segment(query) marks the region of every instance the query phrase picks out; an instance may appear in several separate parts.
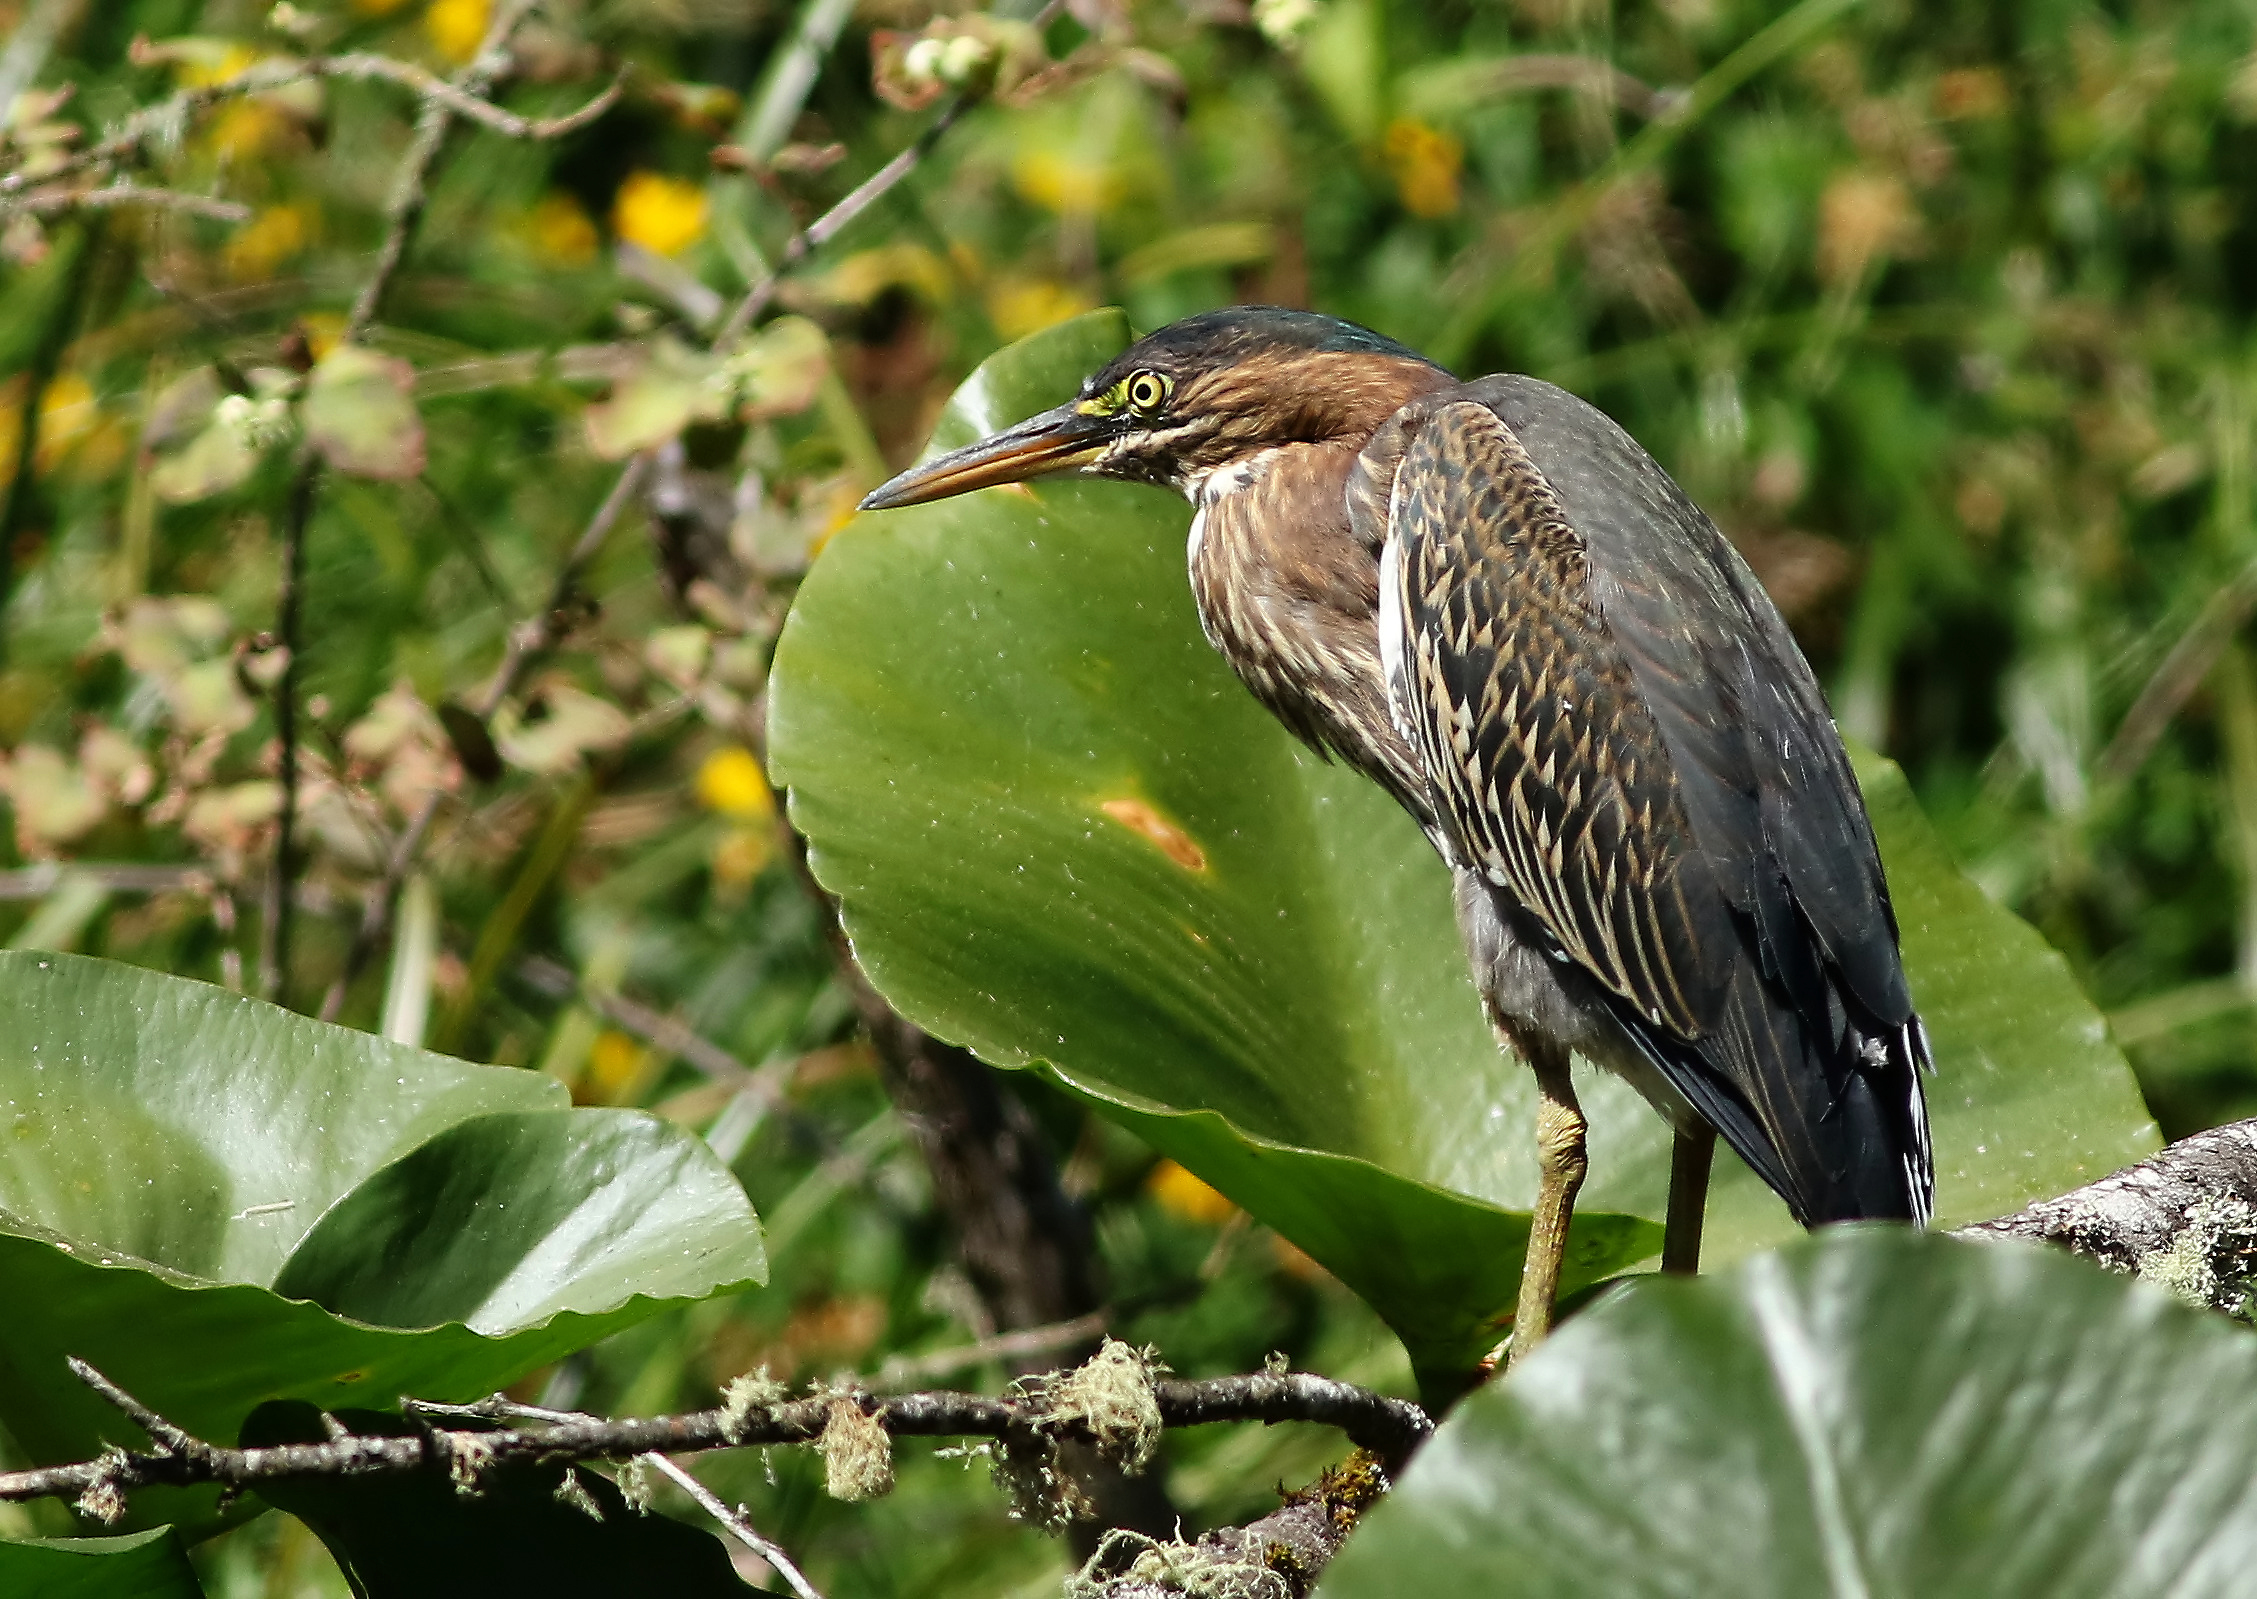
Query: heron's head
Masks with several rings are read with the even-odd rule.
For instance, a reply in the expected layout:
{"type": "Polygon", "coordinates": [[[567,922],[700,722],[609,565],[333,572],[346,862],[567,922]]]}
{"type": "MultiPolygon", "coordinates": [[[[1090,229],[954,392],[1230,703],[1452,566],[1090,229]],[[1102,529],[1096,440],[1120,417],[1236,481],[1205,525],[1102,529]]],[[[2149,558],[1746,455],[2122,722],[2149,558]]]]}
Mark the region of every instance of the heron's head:
{"type": "Polygon", "coordinates": [[[1344,440],[1360,445],[1402,404],[1424,390],[1452,380],[1446,372],[1400,344],[1348,322],[1310,312],[1246,305],[1195,315],[1151,333],[1087,380],[1075,400],[899,475],[861,502],[869,511],[917,504],[981,488],[1067,472],[1164,485],[1192,493],[1208,474],[1270,447],[1344,440]]]}

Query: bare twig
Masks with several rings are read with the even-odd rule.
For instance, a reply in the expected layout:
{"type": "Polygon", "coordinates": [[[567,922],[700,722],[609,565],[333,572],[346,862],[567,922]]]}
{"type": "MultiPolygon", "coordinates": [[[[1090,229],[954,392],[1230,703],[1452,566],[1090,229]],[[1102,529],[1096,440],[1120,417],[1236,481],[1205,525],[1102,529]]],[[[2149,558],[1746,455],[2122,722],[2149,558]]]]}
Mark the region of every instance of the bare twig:
{"type": "Polygon", "coordinates": [[[1650,121],[1675,114],[1686,103],[1685,89],[1656,88],[1600,57],[1563,53],[1518,54],[1474,65],[1450,65],[1444,86],[1420,95],[1413,91],[1413,103],[1423,112],[1463,111],[1506,94],[1535,89],[1565,89],[1604,100],[1650,121]]]}
{"type": "Polygon", "coordinates": [[[890,1356],[871,1380],[880,1389],[897,1388],[995,1362],[1016,1362],[1094,1343],[1105,1331],[1111,1316],[1101,1309],[1068,1320],[1008,1332],[918,1356],[890,1356]]]}
{"type": "Polygon", "coordinates": [[[419,65],[378,54],[354,53],[303,62],[304,75],[393,82],[413,90],[421,100],[438,103],[455,116],[511,138],[539,142],[557,139],[592,124],[619,102],[626,83],[626,68],[618,71],[608,86],[575,110],[550,118],[528,119],[497,106],[482,93],[437,76],[419,65]]]}
{"type": "MultiPolygon", "coordinates": [[[[119,1495],[143,1487],[212,1484],[241,1488],[278,1480],[417,1471],[473,1456],[483,1463],[525,1459],[572,1462],[735,1447],[809,1443],[821,1438],[839,1395],[827,1392],[800,1399],[664,1416],[604,1420],[568,1412],[544,1412],[538,1426],[469,1429],[430,1426],[408,1436],[334,1436],[326,1443],[237,1448],[215,1445],[187,1434],[81,1361],[71,1361],[72,1371],[151,1435],[150,1451],[115,1450],[74,1464],[0,1473],[0,1502],[76,1497],[102,1483],[119,1495]]],[[[1391,1470],[1396,1469],[1433,1433],[1432,1419],[1415,1404],[1310,1375],[1265,1373],[1197,1380],[1157,1379],[1151,1391],[1163,1428],[1233,1421],[1302,1421],[1337,1427],[1391,1470]]],[[[1042,1393],[1005,1397],[933,1391],[860,1398],[862,1408],[894,1437],[1095,1439],[1084,1420],[1059,1415],[1042,1393]]],[[[409,1406],[419,1416],[506,1417],[530,1413],[500,1395],[475,1407],[409,1406]]]]}
{"type": "Polygon", "coordinates": [[[34,901],[44,899],[67,881],[88,881],[110,893],[163,893],[185,891],[210,891],[212,880],[209,871],[202,866],[125,863],[105,865],[80,862],[45,862],[36,865],[0,871],[0,902],[34,901]]]}
{"type": "Polygon", "coordinates": [[[2257,562],[2251,562],[2215,592],[2152,673],[2095,764],[2101,778],[2118,781],[2133,775],[2151,752],[2167,726],[2208,675],[2223,650],[2257,607],[2257,562]]]}
{"type": "Polygon", "coordinates": [[[76,1357],[67,1357],[67,1364],[72,1373],[104,1399],[141,1427],[161,1453],[192,1459],[209,1447],[168,1421],[108,1379],[88,1363],[76,1357]]]}
{"type": "Polygon", "coordinates": [[[40,188],[11,201],[0,201],[0,213],[16,211],[39,215],[51,215],[80,210],[98,210],[137,206],[176,210],[231,224],[249,220],[250,208],[240,203],[168,189],[135,185],[119,180],[97,189],[40,188]]]}
{"type": "MultiPolygon", "coordinates": [[[[528,119],[497,106],[477,90],[439,76],[418,65],[370,52],[301,59],[280,58],[254,65],[220,83],[182,90],[127,117],[110,134],[43,171],[36,181],[43,184],[84,171],[103,169],[134,158],[145,145],[171,143],[192,116],[216,103],[321,78],[388,81],[412,89],[420,100],[438,103],[451,114],[508,137],[536,141],[553,140],[587,126],[616,105],[624,89],[624,72],[584,105],[554,118],[528,119]]],[[[11,199],[34,180],[20,171],[0,176],[0,213],[24,203],[11,199]]]]}
{"type": "Polygon", "coordinates": [[[538,955],[519,962],[518,974],[551,997],[572,997],[631,1035],[685,1061],[707,1077],[751,1095],[770,1108],[781,1101],[784,1088],[798,1062],[797,1056],[781,1056],[756,1068],[696,1032],[687,1023],[627,997],[584,985],[566,967],[538,955]]]}
{"type": "MultiPolygon", "coordinates": [[[[748,290],[714,338],[715,347],[726,347],[750,328],[772,302],[784,275],[814,250],[819,248],[917,169],[936,144],[974,102],[970,96],[955,96],[948,100],[925,130],[899,153],[787,242],[773,268],[748,290]]],[[[1028,24],[1038,34],[1064,10],[1064,0],[1049,0],[1028,24]]]]}
{"type": "Polygon", "coordinates": [[[742,1505],[732,1508],[689,1472],[661,1453],[650,1452],[636,1458],[674,1482],[720,1525],[774,1569],[802,1599],[824,1599],[822,1595],[778,1544],[761,1534],[751,1524],[742,1505]]]}
{"type": "Polygon", "coordinates": [[[714,346],[724,348],[743,335],[772,303],[783,277],[809,254],[829,240],[913,172],[945,133],[972,103],[965,96],[951,99],[915,140],[803,230],[793,235],[770,271],[747,291],[714,337],[714,346]]]}
{"type": "MultiPolygon", "coordinates": [[[[340,342],[356,343],[374,321],[427,202],[427,178],[455,118],[451,104],[428,94],[422,101],[410,146],[398,167],[386,209],[387,230],[378,250],[376,262],[349,312],[340,342]]],[[[454,76],[453,84],[463,97],[482,100],[508,66],[506,43],[537,0],[509,0],[494,13],[485,36],[471,62],[454,76]]]]}

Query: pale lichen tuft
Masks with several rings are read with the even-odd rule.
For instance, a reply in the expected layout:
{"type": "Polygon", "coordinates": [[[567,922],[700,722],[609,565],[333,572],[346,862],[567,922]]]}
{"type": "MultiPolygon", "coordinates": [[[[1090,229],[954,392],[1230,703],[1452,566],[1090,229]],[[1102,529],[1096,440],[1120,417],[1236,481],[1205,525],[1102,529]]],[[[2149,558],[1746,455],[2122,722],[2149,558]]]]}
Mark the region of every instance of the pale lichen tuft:
{"type": "Polygon", "coordinates": [[[722,1424],[724,1436],[740,1443],[753,1417],[784,1401],[788,1395],[787,1385],[772,1378],[764,1364],[757,1372],[740,1375],[729,1380],[722,1390],[722,1424]]]}
{"type": "Polygon", "coordinates": [[[2248,1304],[2247,1269],[2221,1277],[2217,1262],[2228,1256],[2246,1264],[2257,1249],[2257,1207],[2229,1196],[2207,1196],[2195,1202],[2185,1213],[2185,1224],[2167,1246],[2147,1253],[2137,1262],[2136,1274],[2195,1306],[2245,1314],[2248,1304]]]}
{"type": "Polygon", "coordinates": [[[894,1487],[894,1470],[890,1436],[880,1418],[864,1410],[860,1401],[852,1395],[839,1395],[830,1402],[824,1429],[815,1445],[825,1461],[827,1492],[840,1501],[853,1502],[881,1497],[894,1487]]]}
{"type": "Polygon", "coordinates": [[[102,1469],[87,1485],[75,1502],[75,1508],[81,1513],[105,1525],[114,1525],[123,1519],[127,1511],[127,1500],[113,1473],[126,1459],[125,1452],[113,1445],[103,1450],[99,1463],[102,1469]]]}
{"type": "Polygon", "coordinates": [[[1076,1370],[1043,1380],[1040,1391],[1044,1429],[1062,1431],[1078,1426],[1087,1429],[1101,1454],[1131,1475],[1141,1471],[1153,1457],[1163,1427],[1154,1387],[1155,1376],[1165,1370],[1153,1349],[1138,1350],[1117,1339],[1107,1338],[1097,1353],[1076,1370]]]}
{"type": "Polygon", "coordinates": [[[577,1469],[568,1466],[554,1493],[556,1499],[599,1523],[604,1519],[602,1509],[577,1469]]]}
{"type": "Polygon", "coordinates": [[[466,1496],[475,1496],[482,1492],[482,1474],[495,1458],[497,1451],[495,1444],[483,1435],[465,1433],[449,1433],[446,1444],[449,1478],[457,1493],[466,1496]]]}

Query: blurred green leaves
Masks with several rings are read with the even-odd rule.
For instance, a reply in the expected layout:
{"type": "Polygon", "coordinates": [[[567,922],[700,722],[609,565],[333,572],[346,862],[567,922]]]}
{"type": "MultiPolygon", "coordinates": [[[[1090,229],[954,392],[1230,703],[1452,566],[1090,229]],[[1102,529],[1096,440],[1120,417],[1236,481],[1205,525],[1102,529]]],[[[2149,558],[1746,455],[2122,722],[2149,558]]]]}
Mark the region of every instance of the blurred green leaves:
{"type": "Polygon", "coordinates": [[[338,344],[317,363],[308,377],[300,413],[308,441],[336,470],[350,475],[383,479],[417,477],[426,461],[424,427],[413,398],[415,374],[408,362],[355,345],[338,344]]]}
{"type": "Polygon", "coordinates": [[[1731,1596],[1753,1599],[1859,1594],[1875,1599],[2222,1599],[2244,1592],[2257,1550],[2257,1345],[2246,1330],[2178,1305],[2158,1289],[2030,1245],[1968,1244],[1880,1227],[1835,1229],[1712,1278],[1637,1282],[1572,1320],[1528,1361],[1460,1406],[1323,1577],[1322,1599],[1731,1596]]]}

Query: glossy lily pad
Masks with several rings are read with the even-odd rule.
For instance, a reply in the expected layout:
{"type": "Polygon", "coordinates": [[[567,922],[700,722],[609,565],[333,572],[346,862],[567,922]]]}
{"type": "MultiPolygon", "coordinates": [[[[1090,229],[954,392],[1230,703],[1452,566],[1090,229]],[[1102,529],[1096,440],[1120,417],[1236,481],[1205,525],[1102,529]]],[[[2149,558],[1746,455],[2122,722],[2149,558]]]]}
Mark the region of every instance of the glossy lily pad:
{"type": "MultiPolygon", "coordinates": [[[[642,1113],[573,1111],[558,1083],[531,1072],[467,1065],[192,982],[104,961],[52,954],[0,953],[0,980],[12,1021],[0,1048],[0,1330],[0,1423],[37,1463],[87,1458],[106,1440],[140,1442],[131,1425],[68,1375],[64,1357],[76,1354],[193,1433],[229,1440],[253,1406],[272,1397],[387,1406],[403,1393],[456,1400],[486,1392],[661,1307],[766,1276],[759,1226],[741,1189],[699,1139],[642,1113]]],[[[210,1530],[211,1494],[135,1496],[135,1516],[210,1530]]]]}
{"type": "Polygon", "coordinates": [[[2248,1592],[2257,1547],[2257,1339],[2225,1319],[2188,1309],[2153,1287],[2032,1245],[1972,1244],[1877,1226],[1837,1230],[1752,1259],[1718,1278],[1631,1283],[1568,1324],[1529,1361],[1460,1405],[1323,1577],[1319,1599],[1581,1599],[1846,1599],[2223,1599],[2248,1592]]]}

